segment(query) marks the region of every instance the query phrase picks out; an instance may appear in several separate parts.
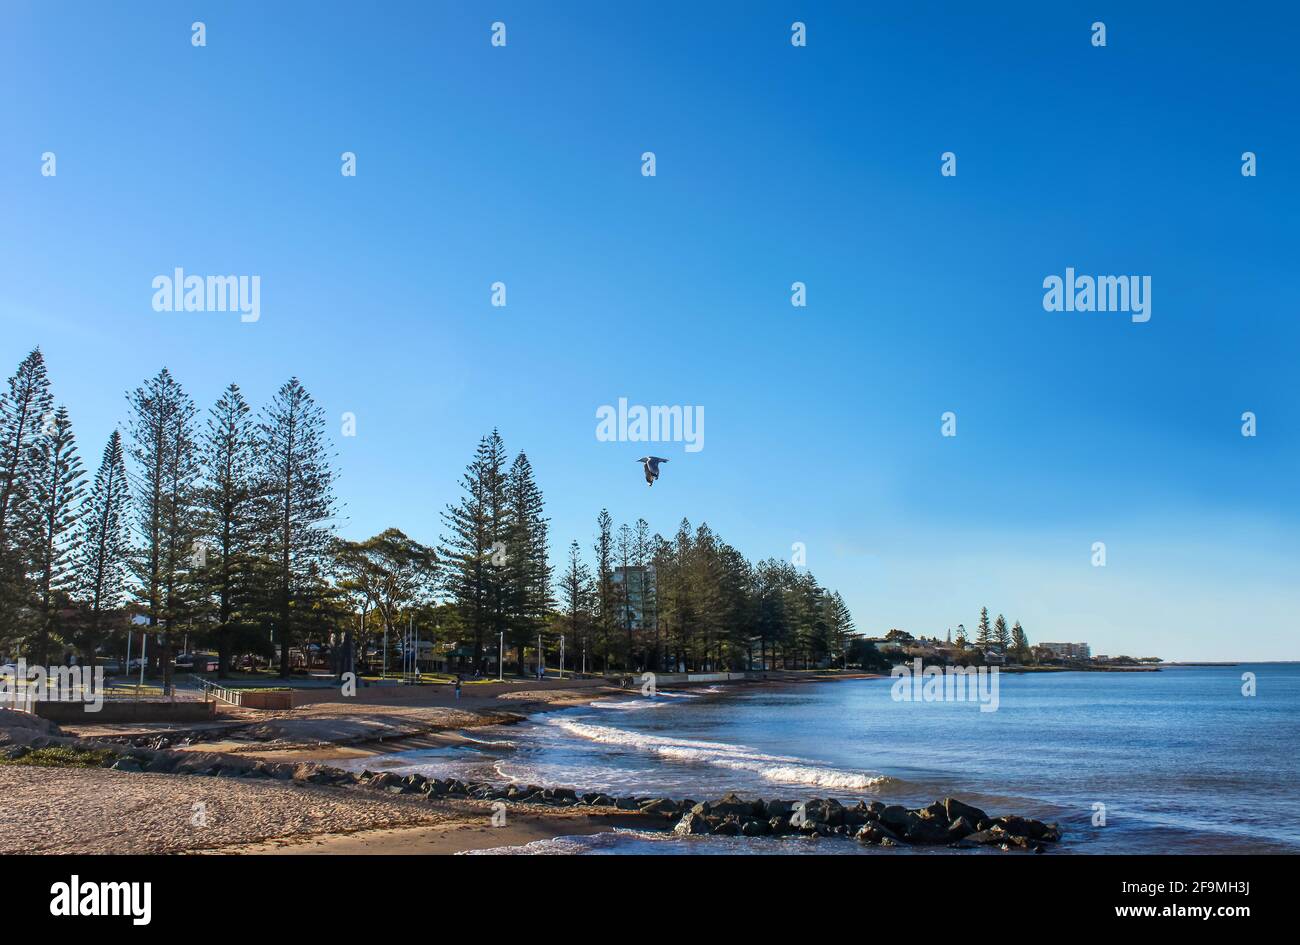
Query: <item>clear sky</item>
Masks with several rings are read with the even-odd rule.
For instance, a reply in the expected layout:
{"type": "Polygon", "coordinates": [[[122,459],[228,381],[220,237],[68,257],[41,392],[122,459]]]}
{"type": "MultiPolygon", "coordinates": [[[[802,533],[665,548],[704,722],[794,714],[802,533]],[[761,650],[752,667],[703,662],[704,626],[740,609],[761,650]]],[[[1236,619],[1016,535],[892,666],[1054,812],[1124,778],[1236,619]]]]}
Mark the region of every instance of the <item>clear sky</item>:
{"type": "Polygon", "coordinates": [[[357,436],[337,439],[345,534],[358,538],[393,524],[430,543],[478,437],[496,425],[511,451],[527,451],[546,495],[557,556],[573,537],[589,552],[599,508],[671,535],[681,517],[707,522],[751,558],[786,557],[803,541],[810,569],[845,596],[861,629],[941,635],[961,621],[972,628],[982,605],[1023,622],[1031,640],[1088,640],[1096,652],[1206,659],[1300,659],[1296,255],[1298,15],[1274,4],[582,3],[3,2],[0,15],[0,359],[5,373],[40,343],[92,470],[109,430],[126,419],[125,392],[166,364],[205,409],[232,379],[259,405],[290,375],[298,374],[332,418],[355,412],[357,436]],[[595,410],[618,399],[705,407],[704,449],[655,445],[670,461],[651,490],[635,462],[646,446],[597,440],[595,410]],[[262,317],[153,311],[151,280],[178,267],[195,274],[260,275],[262,317]],[[1151,319],[1043,310],[1043,278],[1066,271],[1152,277],[1151,319]],[[807,308],[789,304],[793,281],[807,283],[807,308]],[[1258,154],[1258,177],[1241,176],[1242,152],[1258,154]],[[807,47],[790,45],[792,21],[807,23],[807,47]],[[957,177],[940,176],[942,152],[957,154],[957,177]],[[357,177],[341,176],[341,152],[357,154],[357,177]],[[506,22],[507,46],[490,45],[492,21],[506,22]],[[1258,415],[1258,436],[1241,436],[1242,412],[1258,415]],[[940,436],[943,412],[957,414],[957,437],[940,436]],[[507,307],[489,304],[495,281],[507,283],[507,307]],[[207,47],[191,46],[193,21],[206,23],[207,47]],[[1106,22],[1107,47],[1091,45],[1093,21],[1106,22]],[[657,176],[641,175],[642,152],[656,152],[657,176]],[[56,153],[57,177],[41,176],[42,153],[56,153]],[[1093,542],[1106,542],[1107,567],[1092,567],[1093,542]]]}

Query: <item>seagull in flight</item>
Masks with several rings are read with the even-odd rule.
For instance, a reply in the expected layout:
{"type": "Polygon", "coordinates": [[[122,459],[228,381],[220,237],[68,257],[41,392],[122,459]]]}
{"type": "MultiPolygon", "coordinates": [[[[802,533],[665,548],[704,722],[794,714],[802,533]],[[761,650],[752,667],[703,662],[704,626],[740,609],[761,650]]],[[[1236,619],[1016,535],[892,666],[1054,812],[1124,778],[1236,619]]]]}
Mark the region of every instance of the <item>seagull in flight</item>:
{"type": "Polygon", "coordinates": [[[659,464],[668,462],[668,459],[654,456],[641,457],[638,461],[643,463],[645,476],[648,486],[653,486],[654,481],[660,476],[659,464]]]}

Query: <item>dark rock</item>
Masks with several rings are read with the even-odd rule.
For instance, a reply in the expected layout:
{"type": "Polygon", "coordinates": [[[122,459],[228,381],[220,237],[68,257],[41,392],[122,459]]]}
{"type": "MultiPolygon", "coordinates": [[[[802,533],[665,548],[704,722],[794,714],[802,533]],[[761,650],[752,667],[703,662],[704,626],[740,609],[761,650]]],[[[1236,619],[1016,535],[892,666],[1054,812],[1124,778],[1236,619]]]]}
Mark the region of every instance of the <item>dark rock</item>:
{"type": "Polygon", "coordinates": [[[900,805],[889,805],[879,811],[879,822],[895,833],[900,834],[908,828],[908,817],[909,811],[900,805]]]}
{"type": "Polygon", "coordinates": [[[914,811],[909,811],[905,830],[903,835],[909,842],[917,844],[935,844],[949,842],[949,826],[947,822],[933,817],[924,817],[914,811]]]}
{"type": "Polygon", "coordinates": [[[712,829],[705,817],[692,811],[685,814],[678,822],[674,829],[674,833],[680,835],[700,835],[710,833],[712,829]]]}
{"type": "Polygon", "coordinates": [[[181,760],[174,755],[163,751],[156,751],[156,753],[144,763],[144,770],[159,773],[172,773],[181,760]]]}
{"type": "Polygon", "coordinates": [[[948,796],[942,803],[947,817],[950,822],[964,817],[970,824],[978,826],[982,821],[989,820],[984,811],[948,796]]]}
{"type": "Polygon", "coordinates": [[[854,836],[859,843],[875,845],[881,845],[885,840],[896,841],[896,835],[888,828],[876,821],[865,825],[858,830],[854,836]]]}
{"type": "Polygon", "coordinates": [[[841,826],[845,821],[845,811],[842,805],[835,799],[818,799],[809,804],[807,808],[807,816],[817,822],[826,824],[832,827],[841,826]]]}
{"type": "Polygon", "coordinates": [[[770,818],[768,823],[770,835],[785,835],[791,832],[791,825],[788,817],[778,815],[770,818]]]}
{"type": "Polygon", "coordinates": [[[742,823],[737,814],[728,814],[714,827],[712,832],[714,835],[735,836],[740,834],[742,830],[742,823]]]}
{"type": "Polygon", "coordinates": [[[754,812],[754,802],[744,800],[734,793],[729,793],[721,799],[709,804],[709,814],[724,817],[732,816],[743,817],[752,816],[754,812]]]}
{"type": "Polygon", "coordinates": [[[1007,837],[1005,830],[998,826],[992,826],[986,829],[980,830],[965,837],[962,842],[969,844],[984,845],[1000,844],[1005,841],[1007,837]]]}
{"type": "Polygon", "coordinates": [[[133,772],[142,772],[143,768],[138,760],[132,757],[121,757],[110,766],[114,770],[133,772]]]}
{"type": "Polygon", "coordinates": [[[11,744],[0,748],[0,759],[12,761],[22,757],[30,751],[26,745],[15,744],[11,744]]]}
{"type": "Polygon", "coordinates": [[[745,836],[755,837],[767,835],[769,831],[769,826],[767,822],[759,819],[751,819],[744,822],[741,829],[741,833],[745,836]]]}
{"type": "Polygon", "coordinates": [[[620,810],[640,810],[640,805],[636,797],[620,797],[615,800],[614,806],[620,810]]]}
{"type": "Polygon", "coordinates": [[[646,813],[652,814],[673,815],[677,814],[677,804],[671,800],[661,798],[648,801],[641,806],[641,810],[646,813]]]}
{"type": "Polygon", "coordinates": [[[793,802],[782,800],[768,800],[765,805],[765,812],[769,818],[781,816],[788,818],[794,808],[793,802]]]}
{"type": "Polygon", "coordinates": [[[950,824],[947,832],[950,839],[956,841],[967,837],[975,832],[975,828],[967,818],[963,816],[957,818],[950,824]]]}

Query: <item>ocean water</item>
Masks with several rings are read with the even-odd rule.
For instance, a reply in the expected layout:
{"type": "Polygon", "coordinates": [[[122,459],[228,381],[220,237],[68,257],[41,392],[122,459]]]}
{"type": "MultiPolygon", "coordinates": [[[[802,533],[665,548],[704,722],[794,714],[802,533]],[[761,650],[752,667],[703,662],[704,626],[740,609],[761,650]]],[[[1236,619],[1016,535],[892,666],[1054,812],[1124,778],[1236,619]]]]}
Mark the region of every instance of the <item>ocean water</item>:
{"type": "MultiPolygon", "coordinates": [[[[1059,822],[1065,834],[1060,853],[1300,853],[1300,664],[1242,664],[1230,667],[1170,667],[1154,673],[1001,674],[998,711],[981,712],[977,703],[897,702],[891,696],[892,680],[851,680],[777,688],[715,689],[603,698],[581,707],[538,715],[523,724],[466,731],[466,746],[369,758],[365,767],[628,794],[707,799],[734,790],[744,795],[795,800],[829,796],[849,802],[867,798],[916,806],[950,794],[988,810],[1059,822]],[[1242,673],[1255,673],[1258,695],[1242,696],[1242,673]]],[[[676,838],[628,830],[585,837],[565,837],[496,853],[881,853],[850,842],[729,838],[676,838]]]]}

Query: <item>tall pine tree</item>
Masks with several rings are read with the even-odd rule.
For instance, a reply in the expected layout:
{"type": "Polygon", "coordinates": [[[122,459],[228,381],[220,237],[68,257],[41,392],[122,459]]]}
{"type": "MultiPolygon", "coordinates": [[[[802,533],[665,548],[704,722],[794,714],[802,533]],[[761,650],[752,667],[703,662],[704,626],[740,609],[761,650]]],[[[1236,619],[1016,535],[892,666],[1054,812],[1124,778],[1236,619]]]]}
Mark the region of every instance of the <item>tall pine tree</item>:
{"type": "Polygon", "coordinates": [[[504,534],[505,506],[504,445],[497,430],[480,440],[474,457],[461,478],[462,495],[456,505],[449,505],[443,514],[445,532],[437,553],[444,566],[444,582],[473,641],[473,665],[483,667],[485,642],[491,633],[495,644],[503,624],[503,572],[509,560],[509,548],[504,534]]]}
{"type": "Polygon", "coordinates": [[[1005,655],[1010,645],[1010,637],[1005,619],[1003,615],[999,614],[994,623],[993,637],[993,641],[1001,650],[1005,655]]]}
{"type": "Polygon", "coordinates": [[[88,660],[104,641],[113,614],[125,604],[130,555],[129,488],[120,433],[114,429],[104,450],[100,466],[81,512],[75,546],[76,593],[86,612],[77,640],[79,648],[88,660]]]}
{"type": "Polygon", "coordinates": [[[48,665],[52,645],[62,642],[63,623],[59,614],[66,607],[73,576],[71,561],[73,548],[69,539],[76,524],[84,485],[81,480],[84,475],[66,407],[60,406],[44,425],[35,450],[35,467],[29,507],[32,518],[32,531],[36,538],[32,571],[40,620],[29,651],[37,662],[48,665]]]}
{"type": "Polygon", "coordinates": [[[33,615],[26,575],[35,554],[36,536],[31,530],[31,516],[28,509],[35,476],[36,447],[52,411],[52,397],[43,355],[37,347],[24,358],[0,395],[0,647],[20,633],[33,615]]]}
{"type": "Polygon", "coordinates": [[[173,640],[175,628],[188,612],[189,573],[199,533],[195,491],[198,467],[193,438],[194,403],[165,367],[127,397],[133,412],[130,423],[132,438],[131,455],[137,467],[134,474],[137,547],[133,565],[138,583],[137,593],[146,608],[150,632],[162,634],[158,656],[166,693],[171,693],[173,640]]]}
{"type": "Polygon", "coordinates": [[[521,452],[511,466],[505,485],[505,539],[507,550],[503,576],[505,585],[506,617],[510,637],[520,656],[519,674],[524,674],[523,657],[524,648],[542,630],[553,602],[550,591],[551,569],[548,559],[548,521],[545,517],[542,495],[535,481],[531,465],[526,455],[521,452]]]}
{"type": "Polygon", "coordinates": [[[594,586],[590,570],[581,558],[578,541],[574,540],[569,547],[568,564],[560,582],[560,601],[566,619],[567,631],[572,642],[572,650],[577,658],[591,651],[591,608],[594,595],[594,586]]]}
{"type": "Polygon", "coordinates": [[[334,474],[325,434],[325,414],[295,376],[281,387],[264,411],[259,427],[258,453],[265,492],[259,518],[261,542],[266,554],[276,640],[280,648],[280,676],[287,677],[290,671],[290,649],[310,618],[309,606],[314,600],[313,588],[330,540],[334,474]]]}
{"type": "Polygon", "coordinates": [[[227,676],[236,630],[251,618],[257,537],[259,487],[258,482],[257,435],[250,409],[238,385],[231,383],[209,413],[205,435],[200,447],[204,478],[199,494],[204,539],[208,553],[201,558],[200,581],[213,609],[213,632],[219,656],[218,675],[227,676]]]}

